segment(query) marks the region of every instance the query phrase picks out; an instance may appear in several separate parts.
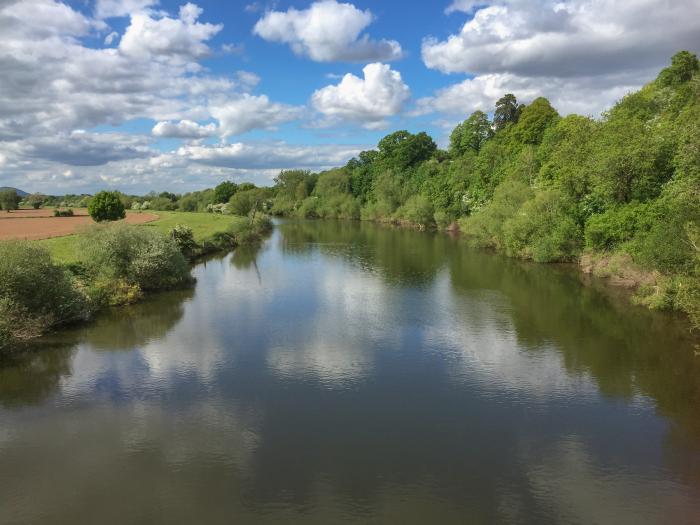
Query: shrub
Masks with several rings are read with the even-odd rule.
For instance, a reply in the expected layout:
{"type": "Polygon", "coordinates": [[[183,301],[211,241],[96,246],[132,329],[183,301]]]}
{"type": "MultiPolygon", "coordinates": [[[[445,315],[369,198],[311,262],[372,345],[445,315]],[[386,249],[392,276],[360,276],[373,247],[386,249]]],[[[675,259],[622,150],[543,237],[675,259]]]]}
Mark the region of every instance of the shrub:
{"type": "Polygon", "coordinates": [[[74,213],[72,209],[70,208],[63,210],[56,208],[53,213],[54,217],[73,217],[74,213]]]}
{"type": "Polygon", "coordinates": [[[114,221],[125,218],[125,208],[120,198],[120,194],[116,192],[101,191],[92,198],[88,206],[88,212],[95,222],[114,221]]]}
{"type": "Polygon", "coordinates": [[[643,221],[649,207],[643,204],[633,203],[628,205],[622,205],[611,208],[600,214],[592,215],[587,221],[585,227],[586,247],[602,250],[609,250],[632,239],[643,221]]]}
{"type": "Polygon", "coordinates": [[[430,226],[433,222],[434,208],[427,198],[421,195],[413,195],[396,212],[396,217],[408,221],[413,224],[423,227],[430,226]]]}
{"type": "Polygon", "coordinates": [[[30,243],[21,241],[8,241],[0,243],[0,349],[5,348],[18,341],[35,337],[53,327],[87,317],[89,310],[86,296],[79,291],[71,277],[59,266],[53,263],[47,250],[30,243]]]}
{"type": "Polygon", "coordinates": [[[533,196],[533,190],[522,182],[511,180],[506,180],[495,191],[493,200],[473,215],[460,221],[460,230],[471,237],[480,246],[495,248],[501,248],[505,244],[503,228],[505,222],[516,214],[522,205],[533,196]]]}
{"type": "Polygon", "coordinates": [[[21,199],[18,195],[15,190],[8,189],[0,191],[0,209],[4,209],[5,211],[9,212],[18,208],[21,199]]]}
{"type": "Polygon", "coordinates": [[[582,244],[582,237],[580,228],[568,212],[570,207],[558,190],[546,190],[537,194],[534,198],[526,202],[513,217],[505,222],[503,230],[506,252],[510,256],[532,259],[539,262],[571,261],[578,255],[582,244]]]}
{"type": "Polygon", "coordinates": [[[80,262],[94,284],[122,278],[129,284],[134,284],[144,291],[174,288],[187,284],[192,281],[187,263],[176,242],[171,237],[145,227],[132,226],[124,224],[97,226],[85,233],[80,244],[80,262]]]}
{"type": "Polygon", "coordinates": [[[186,225],[178,224],[170,231],[170,236],[178,247],[183,255],[188,258],[194,254],[197,248],[197,243],[195,242],[192,229],[186,225]]]}

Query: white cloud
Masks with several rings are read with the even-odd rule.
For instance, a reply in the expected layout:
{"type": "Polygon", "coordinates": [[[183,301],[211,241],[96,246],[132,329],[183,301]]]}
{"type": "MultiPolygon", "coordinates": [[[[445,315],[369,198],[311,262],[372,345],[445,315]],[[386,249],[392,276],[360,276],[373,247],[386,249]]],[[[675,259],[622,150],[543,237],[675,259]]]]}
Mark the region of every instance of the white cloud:
{"type": "Polygon", "coordinates": [[[220,24],[201,23],[197,21],[203,10],[191,2],[180,7],[178,19],[165,16],[156,20],[146,13],[132,13],[130,23],[119,44],[119,50],[126,55],[145,59],[162,57],[181,62],[191,62],[206,56],[210,54],[210,49],[206,43],[224,27],[220,24]]]}
{"type": "Polygon", "coordinates": [[[264,95],[255,96],[246,93],[235,99],[212,103],[209,107],[210,114],[218,120],[222,136],[226,137],[238,135],[254,129],[274,129],[278,125],[298,118],[301,114],[301,109],[296,107],[272,102],[264,95]]]}
{"type": "Polygon", "coordinates": [[[106,36],[104,40],[104,44],[109,47],[119,36],[118,32],[113,31],[106,36]]]}
{"type": "Polygon", "coordinates": [[[266,40],[290,45],[295,54],[308,57],[317,62],[342,61],[362,62],[367,61],[387,61],[402,58],[402,49],[398,42],[391,40],[372,40],[363,32],[372,22],[374,18],[369,10],[362,11],[349,3],[339,3],[335,0],[323,0],[312,4],[308,9],[302,10],[291,8],[287,11],[268,11],[254,26],[254,33],[266,40]]]}
{"type": "Polygon", "coordinates": [[[571,0],[565,3],[557,0],[538,1],[510,0],[501,2],[488,2],[489,6],[477,9],[472,19],[465,23],[460,33],[442,41],[432,38],[425,39],[422,48],[423,60],[427,66],[447,73],[457,72],[474,74],[508,72],[526,76],[580,76],[633,70],[664,65],[673,53],[684,48],[697,48],[699,44],[697,20],[700,16],[700,4],[695,0],[678,0],[674,2],[657,2],[650,0],[571,0]]]}
{"type": "Polygon", "coordinates": [[[148,140],[142,136],[117,133],[90,133],[82,131],[75,131],[68,134],[60,134],[49,137],[30,138],[18,143],[18,149],[24,158],[35,158],[55,162],[63,165],[80,166],[99,166],[115,161],[150,157],[154,154],[149,146],[148,140]]]}
{"type": "Polygon", "coordinates": [[[190,139],[196,139],[209,137],[217,134],[217,128],[215,124],[211,123],[206,125],[202,125],[190,120],[181,120],[177,122],[160,121],[152,128],[152,134],[157,137],[179,138],[190,139]]]}
{"type": "Polygon", "coordinates": [[[546,96],[557,110],[564,114],[574,113],[593,116],[598,116],[603,108],[609,107],[625,95],[635,89],[652,75],[652,71],[645,71],[638,74],[611,75],[605,78],[582,79],[527,77],[523,77],[508,73],[480,75],[439,90],[432,96],[418,99],[413,115],[420,115],[435,112],[463,117],[476,110],[488,112],[493,111],[496,101],[506,93],[515,93],[520,103],[528,103],[539,96],[546,96]]]}
{"type": "Polygon", "coordinates": [[[147,11],[152,7],[158,4],[158,0],[97,0],[95,7],[95,16],[99,19],[104,19],[114,17],[126,17],[133,13],[147,11]]]}
{"type": "Polygon", "coordinates": [[[475,77],[436,93],[434,97],[418,102],[422,110],[457,111],[466,114],[476,109],[490,108],[497,97],[509,91],[525,101],[539,95],[548,96],[562,112],[576,111],[596,115],[626,93],[649,81],[666,64],[674,53],[682,49],[700,50],[697,21],[700,17],[700,3],[694,0],[680,0],[671,3],[648,0],[577,0],[561,1],[505,0],[490,2],[456,0],[448,8],[448,12],[461,11],[474,14],[457,33],[442,41],[432,37],[423,40],[422,57],[427,67],[446,73],[464,73],[475,77]]]}
{"type": "Polygon", "coordinates": [[[454,0],[445,10],[445,14],[450,14],[456,12],[460,12],[471,13],[478,5],[483,5],[487,2],[476,0],[454,0]]]}
{"type": "Polygon", "coordinates": [[[320,112],[332,122],[346,120],[362,123],[365,127],[374,128],[381,126],[386,118],[400,113],[405,103],[410,97],[410,91],[408,87],[403,81],[399,72],[393,70],[387,65],[379,63],[369,64],[363,68],[363,79],[351,74],[345,75],[339,84],[325,87],[313,93],[312,98],[312,104],[316,110],[320,112]]]}
{"type": "MultiPolygon", "coordinates": [[[[240,143],[213,146],[187,145],[178,149],[177,156],[183,160],[214,166],[243,169],[292,169],[296,168],[315,169],[325,169],[343,164],[367,147],[351,145],[319,145],[307,146],[293,145],[283,142],[259,143],[240,143]]],[[[156,163],[163,160],[173,160],[169,153],[165,159],[154,159],[156,163]]]]}

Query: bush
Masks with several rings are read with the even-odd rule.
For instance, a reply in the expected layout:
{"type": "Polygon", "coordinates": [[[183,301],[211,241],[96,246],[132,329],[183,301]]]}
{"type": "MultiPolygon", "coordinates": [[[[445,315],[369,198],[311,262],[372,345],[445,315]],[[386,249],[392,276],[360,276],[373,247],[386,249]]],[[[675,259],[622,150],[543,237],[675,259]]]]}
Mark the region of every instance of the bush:
{"type": "Polygon", "coordinates": [[[72,209],[70,208],[63,210],[56,208],[53,213],[54,217],[73,217],[74,213],[72,209]]]}
{"type": "Polygon", "coordinates": [[[116,192],[101,191],[92,198],[88,206],[88,212],[95,222],[114,221],[125,218],[125,208],[120,198],[120,194],[116,192]]]}
{"type": "Polygon", "coordinates": [[[640,226],[649,207],[643,204],[633,203],[632,204],[613,207],[600,214],[593,215],[586,221],[585,231],[586,246],[598,250],[610,250],[632,239],[640,226]]]}
{"type": "Polygon", "coordinates": [[[434,208],[427,198],[421,195],[414,195],[409,198],[404,205],[399,208],[396,213],[396,217],[421,227],[425,227],[431,225],[433,222],[434,208]]]}
{"type": "Polygon", "coordinates": [[[503,232],[506,252],[509,256],[532,259],[538,262],[556,262],[569,261],[575,259],[581,249],[582,241],[581,229],[569,213],[570,206],[563,198],[561,193],[555,190],[546,190],[537,194],[534,199],[527,201],[511,219],[507,220],[503,226],[503,232]]]}
{"type": "Polygon", "coordinates": [[[21,202],[21,198],[18,195],[15,190],[8,189],[0,191],[0,208],[8,212],[18,209],[19,203],[21,202]]]}
{"type": "Polygon", "coordinates": [[[187,263],[176,242],[170,237],[149,228],[120,224],[95,227],[85,233],[80,244],[80,263],[93,283],[107,282],[122,279],[129,285],[137,285],[142,290],[148,291],[173,288],[185,285],[192,281],[187,263]]]}
{"type": "Polygon", "coordinates": [[[195,252],[197,248],[197,243],[195,242],[192,229],[186,225],[178,224],[170,231],[170,236],[178,247],[181,252],[186,258],[190,258],[195,252]]]}
{"type": "Polygon", "coordinates": [[[35,337],[56,326],[87,317],[89,310],[86,296],[79,291],[71,277],[59,266],[53,263],[47,250],[30,243],[22,241],[8,241],[0,243],[0,349],[6,348],[19,341],[35,337]]]}

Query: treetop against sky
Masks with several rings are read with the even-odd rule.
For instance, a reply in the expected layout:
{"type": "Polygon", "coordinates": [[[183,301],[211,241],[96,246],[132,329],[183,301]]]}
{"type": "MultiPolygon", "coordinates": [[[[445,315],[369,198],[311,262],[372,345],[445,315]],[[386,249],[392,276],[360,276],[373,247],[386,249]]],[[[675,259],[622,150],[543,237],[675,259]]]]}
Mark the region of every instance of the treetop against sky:
{"type": "Polygon", "coordinates": [[[664,2],[645,0],[494,1],[446,0],[442,2],[368,1],[197,2],[192,3],[150,0],[24,0],[0,2],[0,185],[50,193],[75,193],[112,187],[133,193],[164,189],[183,191],[212,186],[222,179],[245,180],[268,185],[281,168],[323,169],[342,164],[394,129],[425,130],[444,147],[454,126],[476,110],[492,112],[495,101],[508,92],[526,104],[544,95],[561,114],[574,113],[597,116],[627,93],[650,81],[677,50],[700,51],[700,3],[695,0],[664,2]]]}

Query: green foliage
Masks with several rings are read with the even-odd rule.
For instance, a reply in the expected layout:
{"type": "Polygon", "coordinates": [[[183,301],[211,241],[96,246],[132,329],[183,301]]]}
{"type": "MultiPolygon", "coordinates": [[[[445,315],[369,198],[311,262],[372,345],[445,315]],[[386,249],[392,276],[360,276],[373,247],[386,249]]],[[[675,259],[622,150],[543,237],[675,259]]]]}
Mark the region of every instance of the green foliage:
{"type": "Polygon", "coordinates": [[[421,195],[412,195],[396,212],[396,217],[417,226],[422,227],[430,226],[434,221],[433,217],[435,212],[433,206],[427,198],[421,195]]]}
{"type": "Polygon", "coordinates": [[[119,220],[125,218],[125,207],[121,200],[118,192],[102,191],[93,196],[88,205],[88,212],[95,222],[99,222],[119,220]]]}
{"type": "Polygon", "coordinates": [[[21,201],[21,199],[14,190],[2,190],[0,193],[0,209],[4,210],[8,212],[18,209],[19,204],[21,201]]]}
{"type": "Polygon", "coordinates": [[[266,199],[266,195],[264,190],[256,188],[240,190],[232,196],[229,202],[228,209],[229,213],[240,216],[246,216],[254,210],[258,211],[262,210],[263,203],[266,199]]]}
{"type": "Polygon", "coordinates": [[[522,108],[517,124],[513,127],[513,134],[516,139],[524,144],[536,145],[541,143],[546,130],[557,121],[559,115],[546,98],[539,97],[529,105],[522,108]]]}
{"type": "Polygon", "coordinates": [[[673,56],[671,66],[664,69],[660,72],[657,82],[662,86],[673,87],[689,81],[700,71],[700,64],[696,55],[687,51],[680,51],[673,56]]]}
{"type": "Polygon", "coordinates": [[[610,208],[603,213],[592,215],[587,221],[585,227],[585,234],[586,246],[593,249],[605,251],[613,249],[631,240],[640,228],[649,209],[647,205],[636,202],[610,208]]]}
{"type": "Polygon", "coordinates": [[[83,234],[79,247],[79,261],[92,282],[110,282],[116,280],[123,280],[130,285],[136,285],[143,291],[173,288],[192,282],[186,261],[177,244],[173,238],[151,229],[123,224],[95,226],[83,234]]]}
{"type": "Polygon", "coordinates": [[[409,168],[432,157],[436,151],[437,147],[433,140],[424,131],[417,134],[412,134],[407,131],[398,131],[381,139],[378,144],[379,156],[383,162],[395,167],[400,170],[404,170],[409,168]]]}
{"type": "Polygon", "coordinates": [[[497,187],[492,201],[478,212],[460,221],[460,229],[466,234],[472,237],[479,246],[501,249],[505,246],[505,238],[503,227],[507,220],[515,216],[520,207],[533,196],[533,190],[525,184],[516,180],[508,180],[497,187]]]}
{"type": "Polygon", "coordinates": [[[450,135],[450,153],[454,156],[459,156],[464,155],[470,149],[478,153],[485,142],[493,136],[493,130],[486,114],[481,111],[476,111],[466,120],[457,126],[450,135]]]}
{"type": "Polygon", "coordinates": [[[517,123],[519,118],[520,112],[516,97],[512,94],[506,94],[497,101],[494,113],[493,126],[496,131],[499,131],[507,127],[508,125],[517,123]]]}
{"type": "Polygon", "coordinates": [[[64,269],[53,263],[47,250],[33,243],[16,241],[5,241],[0,243],[0,350],[8,348],[19,341],[35,337],[54,327],[84,318],[88,313],[88,303],[85,296],[79,292],[71,278],[64,269]]]}
{"type": "Polygon", "coordinates": [[[38,209],[45,205],[45,204],[48,199],[45,195],[39,193],[35,193],[28,196],[25,200],[26,204],[30,206],[34,209],[38,209]]]}
{"type": "Polygon", "coordinates": [[[225,181],[214,187],[213,204],[224,204],[228,202],[231,198],[238,190],[238,186],[234,183],[230,181],[225,181]]]}
{"type": "Polygon", "coordinates": [[[170,232],[170,236],[173,240],[182,254],[187,258],[191,258],[196,251],[198,246],[194,239],[194,234],[192,228],[183,224],[177,224],[170,232]]]}
{"type": "Polygon", "coordinates": [[[70,208],[63,210],[56,208],[53,212],[54,217],[73,217],[74,215],[74,211],[70,208]]]}

